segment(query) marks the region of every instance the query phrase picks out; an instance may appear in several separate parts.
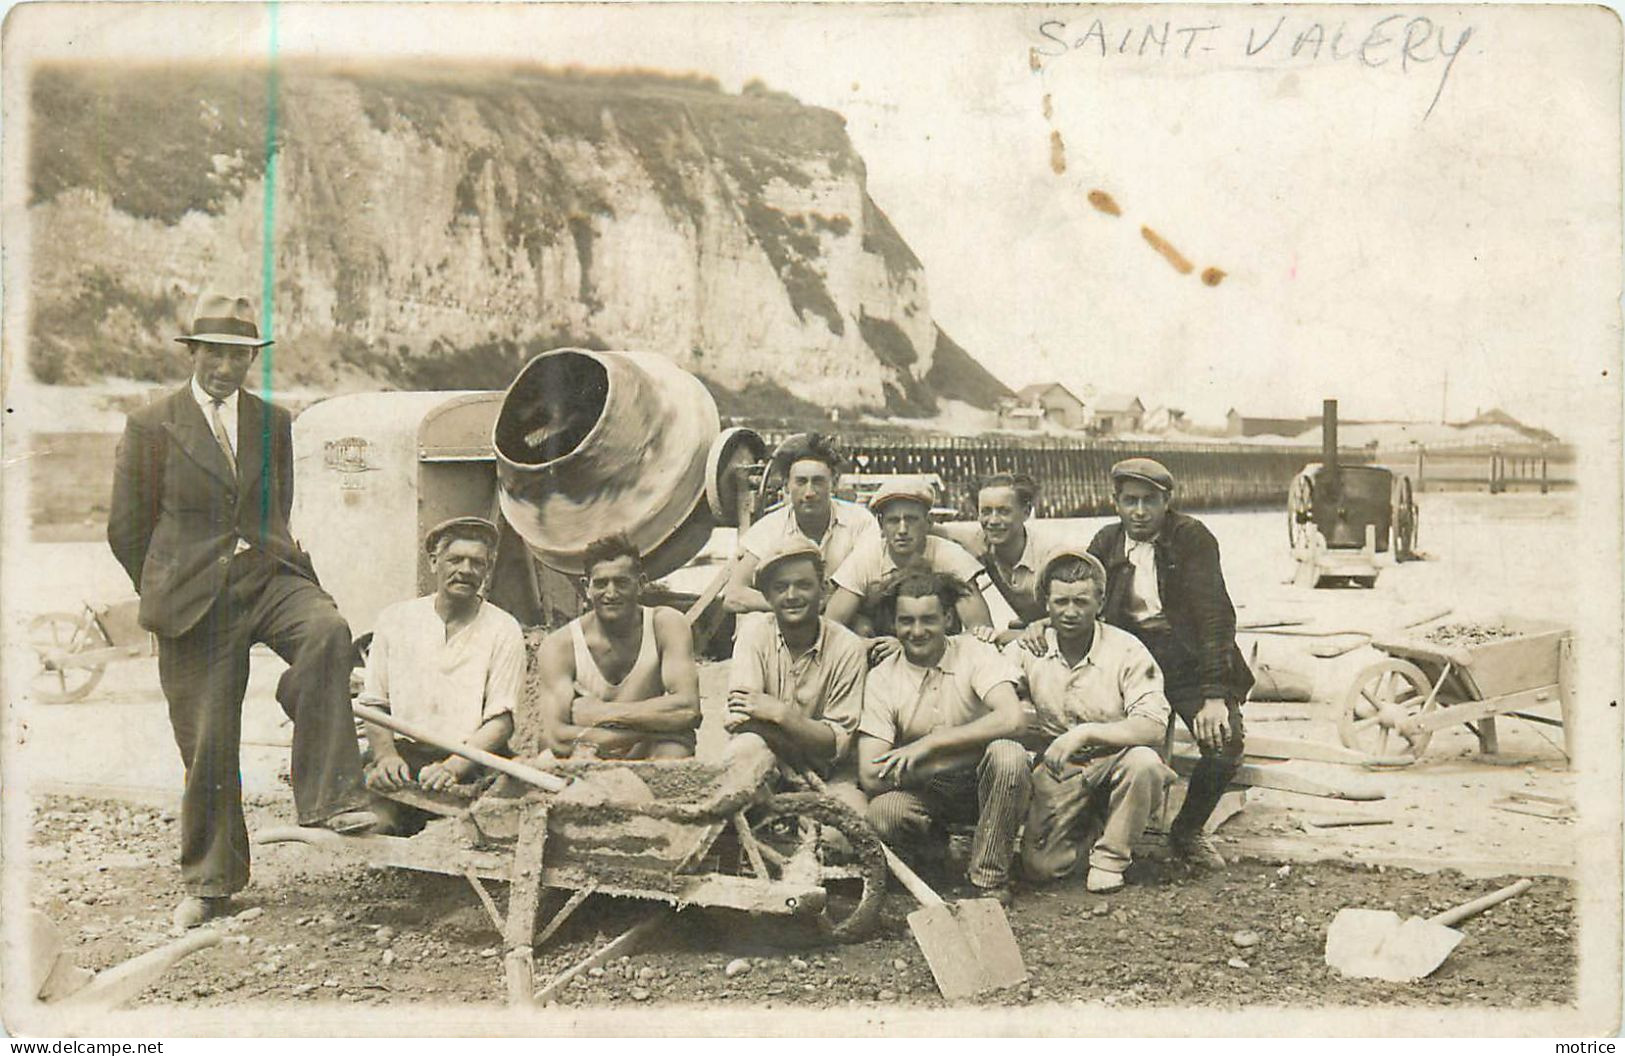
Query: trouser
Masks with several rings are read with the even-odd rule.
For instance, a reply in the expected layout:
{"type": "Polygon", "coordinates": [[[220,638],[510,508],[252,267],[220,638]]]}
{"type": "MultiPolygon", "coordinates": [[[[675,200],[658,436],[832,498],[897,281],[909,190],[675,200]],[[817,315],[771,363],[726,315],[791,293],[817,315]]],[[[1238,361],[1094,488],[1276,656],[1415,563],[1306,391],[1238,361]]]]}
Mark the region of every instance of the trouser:
{"type": "MultiPolygon", "coordinates": [[[[1216,750],[1199,745],[1201,757],[1189,779],[1186,796],[1180,811],[1170,826],[1170,835],[1178,839],[1199,833],[1240,766],[1244,750],[1244,734],[1240,698],[1232,694],[1226,698],[1228,735],[1223,745],[1216,750]]],[[[1134,631],[1156,660],[1163,673],[1165,693],[1173,710],[1194,735],[1194,719],[1205,703],[1196,659],[1167,628],[1142,628],[1134,631]]]]}
{"type": "Polygon", "coordinates": [[[1051,881],[1071,874],[1086,859],[1089,867],[1121,874],[1131,862],[1133,841],[1141,835],[1161,799],[1164,787],[1174,777],[1153,748],[1137,745],[1093,759],[1067,764],[1058,778],[1041,762],[1032,770],[1032,798],[1027,811],[1021,848],[1022,872],[1035,881],[1051,881]]]}
{"type": "Polygon", "coordinates": [[[886,791],[868,801],[867,818],[881,838],[901,851],[916,853],[931,835],[942,836],[940,827],[948,822],[976,822],[968,876],[973,886],[994,887],[1007,883],[1017,832],[1031,793],[1030,766],[1026,750],[1016,741],[1003,739],[990,742],[976,765],[937,774],[919,788],[886,791]]]}
{"type": "Polygon", "coordinates": [[[292,666],[279,687],[278,700],[293,722],[291,776],[298,821],[303,825],[318,824],[339,813],[364,806],[358,745],[347,688],[353,655],[350,631],[330,597],[315,584],[254,549],[233,557],[224,589],[198,624],[180,637],[159,638],[159,672],[175,737],[186,771],[181,810],[181,870],[187,893],[207,897],[227,896],[248,885],[249,846],[241,799],[240,752],[241,711],[248,680],[251,645],[264,642],[292,666]]]}

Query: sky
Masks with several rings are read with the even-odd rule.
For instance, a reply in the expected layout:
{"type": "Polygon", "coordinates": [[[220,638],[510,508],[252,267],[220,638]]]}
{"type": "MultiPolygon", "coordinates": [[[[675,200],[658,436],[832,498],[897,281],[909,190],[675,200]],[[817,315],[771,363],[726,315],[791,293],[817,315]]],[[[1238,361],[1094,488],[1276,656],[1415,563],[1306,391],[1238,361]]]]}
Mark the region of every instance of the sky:
{"type": "MultiPolygon", "coordinates": [[[[751,78],[842,114],[867,167],[870,192],[924,263],[932,311],[943,328],[1012,387],[1041,380],[1129,393],[1215,421],[1230,407],[1266,417],[1316,413],[1323,397],[1338,397],[1346,417],[1464,418],[1495,405],[1549,428],[1617,415],[1620,281],[1619,20],[1605,8],[720,5],[450,5],[433,9],[354,4],[283,6],[274,17],[279,54],[510,60],[707,73],[733,91],[751,78]]],[[[248,4],[188,10],[182,35],[174,11],[83,9],[76,24],[30,35],[31,54],[264,54],[272,36],[269,8],[248,4]]]]}

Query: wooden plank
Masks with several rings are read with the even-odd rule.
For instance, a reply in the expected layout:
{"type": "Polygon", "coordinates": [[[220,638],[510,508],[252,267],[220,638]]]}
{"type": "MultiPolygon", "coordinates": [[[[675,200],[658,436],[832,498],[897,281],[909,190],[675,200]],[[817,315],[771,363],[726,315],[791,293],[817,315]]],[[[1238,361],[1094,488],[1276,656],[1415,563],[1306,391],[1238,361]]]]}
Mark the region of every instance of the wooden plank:
{"type": "Polygon", "coordinates": [[[1534,705],[1548,702],[1557,695],[1557,686],[1555,684],[1503,696],[1455,704],[1424,713],[1412,721],[1417,731],[1437,731],[1457,724],[1468,724],[1497,715],[1529,708],[1534,705]]]}
{"type": "Polygon", "coordinates": [[[588,885],[573,891],[563,906],[557,911],[534,941],[533,946],[539,948],[563,925],[581,904],[597,890],[596,885],[588,885]]]}
{"type": "Polygon", "coordinates": [[[481,879],[472,869],[465,869],[463,875],[475,892],[493,925],[497,933],[501,935],[504,930],[504,921],[492,898],[485,888],[481,879]]]}
{"type": "MultiPolygon", "coordinates": [[[[1371,760],[1366,754],[1337,745],[1294,738],[1248,733],[1245,738],[1245,756],[1281,760],[1300,760],[1362,766],[1371,760]]],[[[1182,725],[1175,730],[1174,743],[1182,747],[1195,747],[1196,741],[1182,725]]]]}
{"type": "Polygon", "coordinates": [[[526,811],[521,820],[510,885],[507,921],[502,933],[507,947],[504,964],[509,1005],[514,1006],[529,1006],[534,993],[532,940],[535,932],[542,888],[542,875],[547,834],[547,807],[543,804],[526,811]]]}
{"type": "MultiPolygon", "coordinates": [[[[1230,782],[1234,785],[1267,788],[1326,798],[1360,801],[1384,800],[1386,794],[1373,790],[1335,787],[1283,769],[1280,765],[1266,766],[1243,764],[1230,782]]],[[[1187,777],[1194,769],[1200,757],[1192,755],[1175,753],[1169,760],[1173,770],[1187,777]]]]}
{"type": "Polygon", "coordinates": [[[669,919],[671,911],[663,907],[599,949],[582,961],[555,976],[544,988],[534,994],[533,1004],[542,1005],[554,1000],[562,989],[574,978],[619,956],[630,953],[640,941],[656,930],[669,919]]]}

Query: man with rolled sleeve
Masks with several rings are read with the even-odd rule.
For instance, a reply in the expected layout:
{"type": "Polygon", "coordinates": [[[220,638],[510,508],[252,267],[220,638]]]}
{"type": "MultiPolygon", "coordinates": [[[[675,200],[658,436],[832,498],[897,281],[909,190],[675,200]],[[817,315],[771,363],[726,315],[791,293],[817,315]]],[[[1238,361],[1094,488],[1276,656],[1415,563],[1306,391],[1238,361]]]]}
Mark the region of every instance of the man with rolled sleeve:
{"type": "Polygon", "coordinates": [[[1159,669],[1147,650],[1133,635],[1097,620],[1106,589],[1107,573],[1098,560],[1080,548],[1056,551],[1038,575],[1037,592],[1047,609],[1047,650],[1041,657],[1013,642],[1005,651],[1022,669],[1024,685],[1037,717],[1030,734],[1042,747],[1040,761],[1032,772],[1032,796],[1026,817],[1021,853],[1024,874],[1041,883],[1069,875],[1087,858],[1086,888],[1102,894],[1122,888],[1134,841],[1143,832],[1171,775],[1153,747],[1162,737],[1170,714],[1159,669]]]}
{"type": "Polygon", "coordinates": [[[968,878],[973,888],[1002,902],[1010,902],[1009,870],[1030,784],[1026,751],[1018,741],[1026,721],[1016,690],[1020,672],[996,647],[969,634],[948,635],[948,618],[968,587],[948,575],[916,570],[898,577],[884,599],[893,610],[900,650],[870,671],[856,748],[859,781],[871,798],[866,816],[878,835],[905,854],[919,855],[945,822],[976,822],[968,878]]]}
{"type": "Polygon", "coordinates": [[[862,814],[866,804],[850,763],[850,745],[860,719],[868,671],[866,642],[848,629],[820,615],[825,566],[818,545],[801,539],[768,554],[755,570],[754,586],[770,604],[773,618],[741,622],[731,659],[726,728],[735,735],[755,734],[762,737],[784,765],[793,771],[809,767],[825,778],[830,793],[862,814]]]}
{"type": "Polygon", "coordinates": [[[1222,572],[1218,542],[1201,522],[1171,507],[1175,479],[1165,466],[1149,458],[1133,458],[1115,463],[1111,471],[1118,522],[1102,528],[1087,548],[1107,569],[1107,586],[1101,619],[1131,633],[1144,644],[1161,669],[1168,702],[1195,736],[1202,756],[1190,778],[1184,805],[1170,826],[1169,843],[1175,854],[1196,865],[1221,869],[1226,862],[1203,833],[1203,827],[1241,763],[1244,747],[1241,705],[1254,679],[1235,640],[1236,618],[1222,572]]]}

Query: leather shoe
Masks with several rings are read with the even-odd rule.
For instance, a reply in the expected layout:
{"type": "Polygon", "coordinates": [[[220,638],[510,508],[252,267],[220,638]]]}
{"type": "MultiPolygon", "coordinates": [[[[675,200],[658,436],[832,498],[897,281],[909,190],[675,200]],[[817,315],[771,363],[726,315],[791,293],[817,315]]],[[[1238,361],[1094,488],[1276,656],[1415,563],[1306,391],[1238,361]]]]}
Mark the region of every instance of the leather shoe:
{"type": "Polygon", "coordinates": [[[1085,885],[1088,892],[1099,894],[1104,894],[1119,890],[1125,886],[1124,874],[1100,868],[1091,868],[1088,872],[1085,885]]]}
{"type": "Polygon", "coordinates": [[[172,915],[172,922],[177,929],[185,930],[197,927],[208,921],[229,914],[230,897],[186,896],[177,905],[172,915]]]}
{"type": "Polygon", "coordinates": [[[1228,864],[1207,835],[1198,832],[1191,834],[1169,833],[1168,846],[1173,855],[1198,868],[1221,870],[1228,864]]]}
{"type": "Polygon", "coordinates": [[[352,810],[338,813],[318,823],[316,827],[325,828],[340,834],[355,834],[369,831],[379,825],[381,820],[377,813],[370,810],[352,810]]]}
{"type": "Polygon", "coordinates": [[[1011,884],[1007,883],[988,887],[969,885],[969,892],[973,898],[991,898],[995,900],[1002,906],[1007,908],[1011,906],[1014,900],[1014,893],[1011,884]]]}

